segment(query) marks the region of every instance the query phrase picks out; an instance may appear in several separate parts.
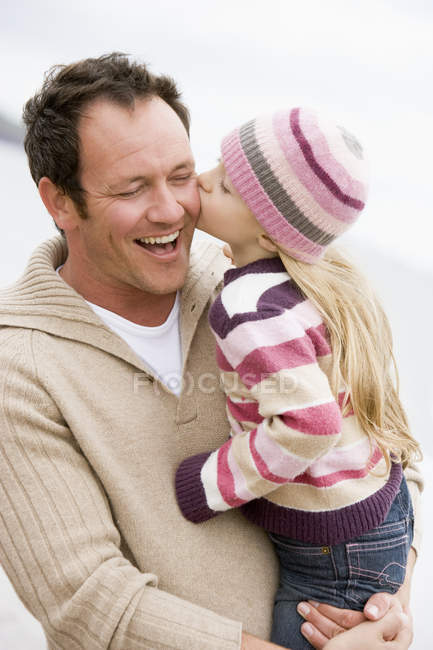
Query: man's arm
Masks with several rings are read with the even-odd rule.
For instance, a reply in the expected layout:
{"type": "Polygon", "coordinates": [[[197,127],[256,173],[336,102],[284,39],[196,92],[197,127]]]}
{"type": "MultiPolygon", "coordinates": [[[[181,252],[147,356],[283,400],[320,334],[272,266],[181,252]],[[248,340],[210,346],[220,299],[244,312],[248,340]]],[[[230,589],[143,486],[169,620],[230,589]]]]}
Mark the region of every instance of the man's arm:
{"type": "Polygon", "coordinates": [[[277,650],[283,647],[270,642],[264,641],[256,637],[245,632],[242,632],[242,641],[241,650],[277,650]]]}
{"type": "Polygon", "coordinates": [[[41,623],[49,640],[50,647],[88,650],[108,648],[127,650],[142,647],[167,647],[185,650],[208,648],[238,650],[241,642],[241,625],[157,588],[157,578],[150,567],[142,573],[122,555],[120,533],[116,526],[102,485],[73,436],[56,405],[39,380],[31,342],[32,332],[11,332],[1,337],[0,351],[0,560],[23,603],[41,623]]]}
{"type": "Polygon", "coordinates": [[[414,517],[414,533],[412,543],[412,547],[417,555],[421,546],[422,538],[422,530],[423,524],[422,509],[421,496],[424,486],[423,476],[418,465],[412,463],[407,466],[404,472],[412,502],[414,517]]]}

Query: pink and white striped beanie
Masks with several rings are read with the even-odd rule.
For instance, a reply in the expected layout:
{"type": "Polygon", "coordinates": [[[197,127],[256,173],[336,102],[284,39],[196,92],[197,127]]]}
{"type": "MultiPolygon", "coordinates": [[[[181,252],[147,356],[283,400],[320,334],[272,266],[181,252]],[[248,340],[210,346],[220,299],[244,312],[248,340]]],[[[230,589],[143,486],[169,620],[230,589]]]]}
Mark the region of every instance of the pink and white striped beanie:
{"type": "Polygon", "coordinates": [[[221,145],[222,159],[226,170],[234,186],[255,217],[272,239],[295,258],[308,263],[315,263],[324,252],[327,245],[349,228],[358,217],[364,206],[367,193],[367,166],[361,145],[352,134],[313,111],[305,108],[294,108],[277,112],[271,116],[256,118],[244,124],[224,138],[221,145]]]}

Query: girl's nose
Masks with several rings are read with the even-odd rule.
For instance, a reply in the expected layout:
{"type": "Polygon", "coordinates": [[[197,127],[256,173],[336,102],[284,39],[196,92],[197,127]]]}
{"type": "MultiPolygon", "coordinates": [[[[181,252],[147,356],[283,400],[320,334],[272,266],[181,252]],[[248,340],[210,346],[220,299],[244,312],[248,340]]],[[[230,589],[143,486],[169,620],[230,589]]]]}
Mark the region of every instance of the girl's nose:
{"type": "Polygon", "coordinates": [[[198,181],[199,188],[200,188],[206,192],[209,193],[211,190],[212,185],[211,184],[211,176],[209,172],[204,172],[197,177],[198,181]]]}

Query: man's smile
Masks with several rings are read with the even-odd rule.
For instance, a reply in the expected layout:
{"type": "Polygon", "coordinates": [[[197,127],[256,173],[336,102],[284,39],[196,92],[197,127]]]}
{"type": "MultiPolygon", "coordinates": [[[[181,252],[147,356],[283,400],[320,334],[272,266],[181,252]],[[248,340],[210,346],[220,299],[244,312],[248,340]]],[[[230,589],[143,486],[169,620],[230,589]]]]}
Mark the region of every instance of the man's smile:
{"type": "Polygon", "coordinates": [[[152,237],[144,237],[136,239],[134,242],[151,254],[160,257],[168,258],[167,256],[173,257],[173,254],[176,254],[179,248],[178,243],[180,239],[180,229],[168,235],[152,237]]]}

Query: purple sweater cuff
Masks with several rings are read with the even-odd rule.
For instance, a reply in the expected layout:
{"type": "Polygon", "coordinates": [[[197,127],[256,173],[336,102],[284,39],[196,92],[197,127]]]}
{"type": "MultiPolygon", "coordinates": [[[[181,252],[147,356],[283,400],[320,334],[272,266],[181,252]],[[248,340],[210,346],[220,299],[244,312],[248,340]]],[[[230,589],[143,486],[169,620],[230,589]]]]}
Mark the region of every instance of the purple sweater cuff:
{"type": "Polygon", "coordinates": [[[194,523],[198,523],[203,522],[215,516],[219,513],[208,508],[204,490],[200,477],[201,469],[211,453],[203,453],[188,458],[181,463],[176,472],[175,484],[177,501],[183,516],[190,521],[194,523]]]}

